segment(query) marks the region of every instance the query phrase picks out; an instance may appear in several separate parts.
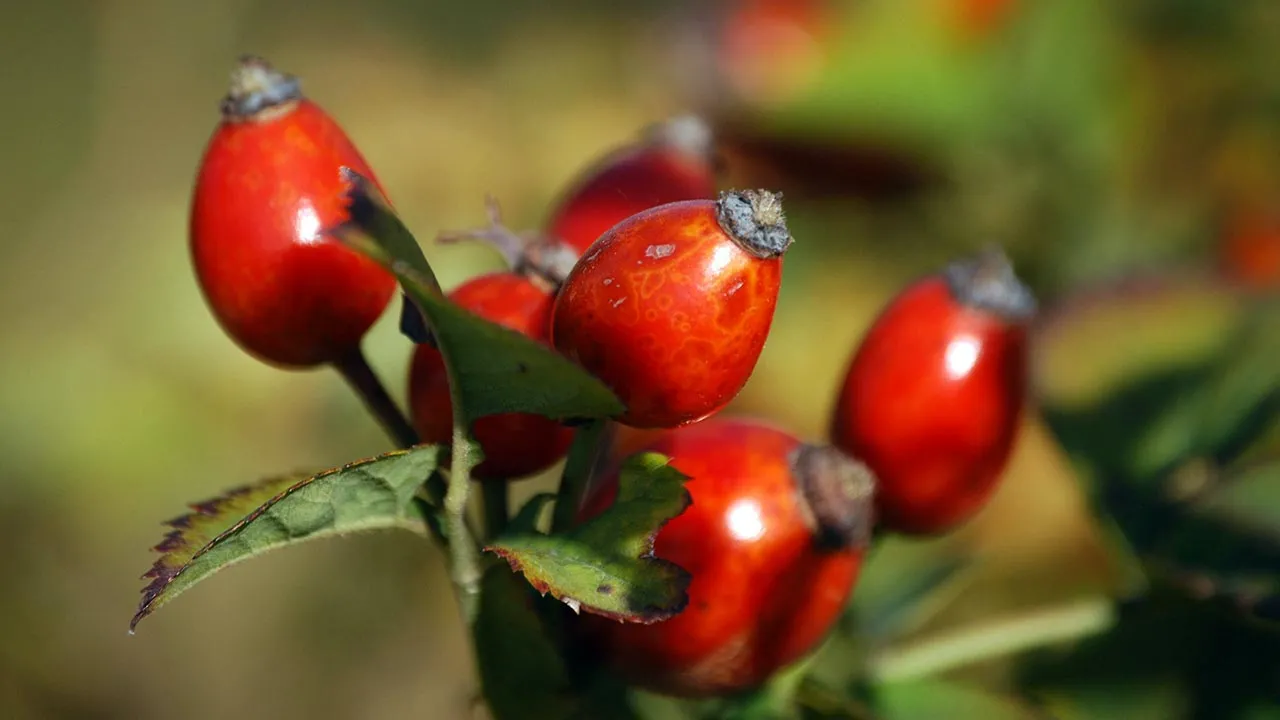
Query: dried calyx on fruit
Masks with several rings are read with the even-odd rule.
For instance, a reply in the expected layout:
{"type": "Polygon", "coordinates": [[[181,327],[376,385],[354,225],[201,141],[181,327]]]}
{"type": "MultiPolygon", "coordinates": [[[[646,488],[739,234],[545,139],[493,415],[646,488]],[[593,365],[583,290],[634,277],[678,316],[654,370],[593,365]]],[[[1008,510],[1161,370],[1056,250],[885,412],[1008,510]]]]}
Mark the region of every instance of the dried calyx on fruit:
{"type": "Polygon", "coordinates": [[[555,285],[563,281],[580,255],[605,231],[634,214],[661,204],[683,200],[713,198],[716,190],[712,131],[705,121],[694,115],[676,116],[643,129],[637,140],[612,150],[583,172],[551,210],[544,230],[513,231],[503,223],[497,201],[491,197],[487,199],[488,223],[487,227],[441,232],[436,242],[454,243],[466,240],[485,242],[500,252],[510,268],[535,273],[555,285]]]}
{"type": "Polygon", "coordinates": [[[225,119],[243,121],[261,119],[261,114],[268,110],[284,111],[303,97],[301,82],[296,76],[279,71],[263,58],[245,54],[232,74],[229,90],[220,103],[220,110],[225,119]]]}
{"type": "Polygon", "coordinates": [[[949,288],[956,300],[972,308],[993,313],[1011,322],[1029,321],[1037,312],[1038,304],[1034,295],[1018,278],[1007,256],[997,247],[988,247],[974,257],[955,260],[942,269],[949,288]]]}
{"type": "Polygon", "coordinates": [[[441,231],[436,238],[438,244],[453,244],[465,241],[478,241],[488,244],[500,253],[510,269],[546,285],[554,291],[564,281],[578,259],[579,253],[568,245],[542,233],[535,231],[515,232],[504,224],[500,204],[492,195],[486,198],[486,211],[489,223],[486,227],[454,231],[441,231]]]}
{"type": "Polygon", "coordinates": [[[835,549],[863,547],[869,543],[874,525],[874,508],[872,503],[876,485],[875,476],[866,465],[830,445],[802,444],[793,451],[789,460],[791,473],[797,484],[802,502],[800,506],[808,518],[820,547],[835,549]]]}

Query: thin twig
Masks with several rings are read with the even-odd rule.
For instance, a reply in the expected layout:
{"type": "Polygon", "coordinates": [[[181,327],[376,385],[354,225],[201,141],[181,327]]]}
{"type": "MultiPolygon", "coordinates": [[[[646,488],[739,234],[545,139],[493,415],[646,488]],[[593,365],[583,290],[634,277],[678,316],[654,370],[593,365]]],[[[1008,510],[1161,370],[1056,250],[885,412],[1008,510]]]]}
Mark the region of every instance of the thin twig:
{"type": "Polygon", "coordinates": [[[367,408],[399,448],[407,448],[419,444],[419,438],[413,427],[370,366],[361,348],[357,347],[353,352],[331,363],[332,365],[360,397],[367,408]]]}

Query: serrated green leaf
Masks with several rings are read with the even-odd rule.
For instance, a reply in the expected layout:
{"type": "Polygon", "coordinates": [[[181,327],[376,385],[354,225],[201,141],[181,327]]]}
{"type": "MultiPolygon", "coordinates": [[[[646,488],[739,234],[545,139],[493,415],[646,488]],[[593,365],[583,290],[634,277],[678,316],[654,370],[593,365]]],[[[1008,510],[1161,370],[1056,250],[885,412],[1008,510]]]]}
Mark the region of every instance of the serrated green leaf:
{"type": "Polygon", "coordinates": [[[165,523],[173,529],[154,550],[163,554],[142,578],[152,581],[144,588],[142,601],[130,624],[131,632],[143,618],[220,569],[271,550],[315,539],[359,531],[401,528],[425,534],[427,522],[414,499],[417,488],[436,470],[442,451],[438,446],[424,446],[397,451],[315,474],[282,476],[233,490],[219,497],[192,506],[193,512],[165,523]]]}
{"type": "Polygon", "coordinates": [[[543,594],[549,593],[576,609],[625,621],[646,623],[660,621],[681,612],[688,601],[687,588],[692,576],[681,567],[653,555],[653,541],[659,529],[693,502],[683,483],[688,479],[668,463],[667,457],[654,453],[642,453],[628,458],[621,470],[617,497],[612,506],[590,520],[559,535],[523,534],[504,535],[486,549],[506,559],[514,570],[523,573],[532,586],[543,594]]]}
{"type": "Polygon", "coordinates": [[[529,587],[501,565],[495,563],[488,567],[483,575],[479,611],[472,629],[481,684],[494,720],[567,720],[580,716],[582,701],[574,693],[564,661],[550,641],[533,607],[534,596],[529,587]]]}
{"type": "Polygon", "coordinates": [[[418,243],[374,187],[358,174],[347,172],[351,187],[346,197],[351,220],[328,232],[396,273],[403,288],[431,326],[431,332],[449,370],[463,414],[468,425],[483,416],[512,412],[533,413],[556,419],[608,418],[624,412],[624,406],[607,386],[549,348],[521,334],[481,318],[448,300],[439,288],[418,243]]]}
{"type": "Polygon", "coordinates": [[[949,720],[1046,720],[1043,716],[1016,698],[1002,695],[958,683],[938,680],[919,680],[881,685],[876,690],[876,706],[883,720],[938,720],[943,717],[949,720]]]}

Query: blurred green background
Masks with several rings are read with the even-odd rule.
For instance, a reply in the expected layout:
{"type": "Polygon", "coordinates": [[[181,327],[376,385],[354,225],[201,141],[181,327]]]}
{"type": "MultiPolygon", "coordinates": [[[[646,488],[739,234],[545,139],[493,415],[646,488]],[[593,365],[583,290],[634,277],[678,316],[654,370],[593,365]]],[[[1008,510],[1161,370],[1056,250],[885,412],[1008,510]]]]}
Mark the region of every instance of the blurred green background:
{"type": "MultiPolygon", "coordinates": [[[[322,468],[387,450],[389,445],[334,373],[280,373],[245,356],[223,336],[204,307],[188,265],[186,225],[191,182],[236,56],[251,51],[302,77],[307,91],[348,129],[419,239],[481,222],[485,192],[500,198],[510,225],[536,227],[559,192],[583,167],[651,122],[687,109],[706,113],[722,129],[731,179],[783,189],[796,238],[774,331],[759,368],[733,410],[772,417],[808,437],[820,437],[848,354],[880,306],[909,278],[991,241],[1003,244],[1049,308],[1078,287],[1161,272],[1192,288],[1116,324],[1095,323],[1042,356],[1042,381],[1065,397],[1089,397],[1144,351],[1195,354],[1217,344],[1240,300],[1219,284],[1276,280],[1238,258],[1267,257],[1280,183],[1280,6],[1270,0],[868,0],[830,3],[814,41],[744,41],[746,58],[724,59],[724,9],[709,4],[509,0],[252,1],[48,0],[7,6],[0,28],[3,188],[0,210],[0,451],[0,716],[7,718],[470,718],[475,677],[437,550],[412,536],[367,536],[305,546],[232,568],[126,634],[163,520],[224,489],[285,470],[322,468]],[[1231,255],[1228,235],[1246,225],[1260,240],[1231,255]]],[[[998,497],[973,524],[915,554],[957,551],[984,559],[981,572],[919,631],[1114,591],[1124,574],[1108,559],[1069,460],[1033,411],[998,497]]],[[[409,351],[390,311],[366,342],[373,364],[400,395],[409,351]]],[[[483,247],[426,248],[446,287],[499,262],[483,247]]],[[[993,666],[968,678],[999,687],[1010,672],[993,666]]],[[[521,484],[522,495],[548,486],[546,478],[521,484]]]]}

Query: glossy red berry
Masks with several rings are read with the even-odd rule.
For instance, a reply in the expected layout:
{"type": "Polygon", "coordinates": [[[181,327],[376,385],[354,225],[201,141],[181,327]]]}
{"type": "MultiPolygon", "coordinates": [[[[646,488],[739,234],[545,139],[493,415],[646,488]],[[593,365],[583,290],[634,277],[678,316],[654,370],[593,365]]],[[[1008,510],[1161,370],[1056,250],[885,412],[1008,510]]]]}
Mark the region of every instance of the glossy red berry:
{"type": "MultiPolygon", "coordinates": [[[[475,439],[483,449],[484,459],[472,472],[478,479],[505,480],[529,476],[547,468],[565,455],[574,434],[571,429],[543,416],[521,413],[508,413],[483,417],[476,421],[472,430],[475,439]]],[[[521,274],[499,272],[473,278],[449,293],[452,301],[481,317],[542,342],[547,343],[553,299],[547,287],[521,274]]],[[[440,352],[430,344],[416,345],[410,368],[409,393],[413,422],[424,443],[449,443],[452,435],[453,419],[447,372],[440,352]]]]}
{"type": "Polygon", "coordinates": [[[975,258],[952,263],[943,272],[923,278],[907,287],[883,310],[864,337],[850,362],[836,406],[831,431],[833,444],[867,463],[878,477],[877,515],[883,527],[906,534],[945,533],[977,512],[995,489],[1017,436],[1027,385],[1027,324],[1037,307],[1031,292],[1019,281],[1002,253],[991,251],[975,258]]]}
{"type": "Polygon", "coordinates": [[[618,223],[637,213],[659,205],[686,200],[714,198],[717,190],[711,129],[701,119],[691,116],[680,116],[655,125],[638,141],[611,152],[590,168],[569,188],[553,209],[547,224],[547,233],[582,254],[604,233],[618,223]]]}
{"type": "Polygon", "coordinates": [[[737,395],[754,370],[772,323],[781,280],[783,256],[791,244],[779,196],[765,191],[735,191],[722,194],[719,200],[696,200],[668,204],[636,214],[605,233],[578,262],[560,289],[555,306],[551,336],[556,348],[612,388],[628,409],[618,421],[639,428],[670,428],[696,422],[718,411],[737,395]]]}
{"type": "MultiPolygon", "coordinates": [[[[654,555],[678,564],[692,574],[686,609],[668,620],[652,624],[622,623],[598,616],[582,616],[579,623],[589,644],[630,685],[682,697],[718,696],[751,689],[813,649],[832,627],[846,605],[859,572],[872,523],[871,508],[874,480],[865,466],[833,448],[805,444],[787,432],[754,420],[718,418],[666,433],[644,449],[669,455],[672,465],[691,478],[686,485],[693,504],[661,528],[655,539],[654,555]]],[[[604,476],[584,505],[579,517],[590,518],[607,508],[617,495],[617,469],[604,476]]]]}
{"type": "Polygon", "coordinates": [[[357,350],[362,337],[387,307],[397,282],[380,266],[321,233],[346,219],[339,169],[345,165],[372,179],[375,175],[345,133],[323,109],[303,96],[297,78],[278,72],[259,58],[244,58],[233,76],[230,92],[222,101],[222,120],[209,141],[196,179],[190,219],[190,247],[197,280],[209,307],[221,326],[243,349],[267,362],[284,367],[306,367],[334,361],[357,350]]]}

